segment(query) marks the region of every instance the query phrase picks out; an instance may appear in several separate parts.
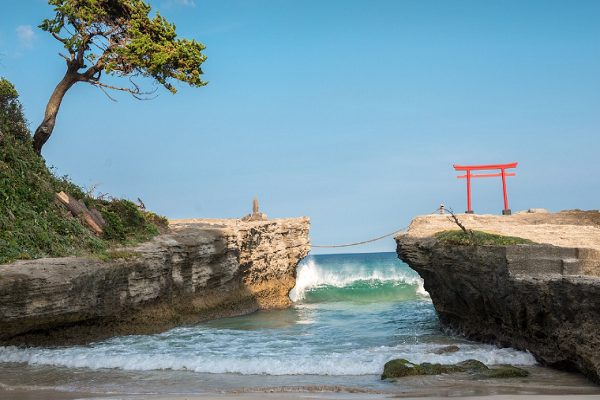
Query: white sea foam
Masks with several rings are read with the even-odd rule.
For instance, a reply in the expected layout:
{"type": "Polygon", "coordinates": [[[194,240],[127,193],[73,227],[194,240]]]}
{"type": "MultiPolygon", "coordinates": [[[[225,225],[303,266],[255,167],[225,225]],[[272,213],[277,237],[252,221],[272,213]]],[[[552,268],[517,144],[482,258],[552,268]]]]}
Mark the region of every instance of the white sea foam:
{"type": "Polygon", "coordinates": [[[309,258],[298,267],[296,283],[295,287],[290,291],[289,296],[294,303],[304,299],[307,292],[317,288],[327,286],[339,288],[350,286],[356,282],[365,281],[377,281],[383,283],[407,284],[416,286],[416,290],[417,294],[424,297],[429,297],[423,286],[423,280],[412,270],[406,270],[397,266],[390,266],[373,269],[366,268],[365,266],[353,266],[347,265],[339,269],[323,268],[316,262],[314,258],[309,258]]]}
{"type": "Polygon", "coordinates": [[[404,358],[416,363],[428,362],[433,363],[452,364],[469,359],[476,359],[488,365],[501,364],[526,365],[536,365],[535,359],[531,354],[510,349],[499,349],[493,346],[469,344],[461,345],[461,350],[455,353],[438,355],[430,352],[436,347],[432,344],[417,344],[392,347],[381,347],[361,349],[350,349],[322,354],[314,354],[314,348],[295,349],[290,347],[290,354],[284,354],[280,351],[270,351],[266,348],[237,352],[235,348],[229,353],[191,351],[165,353],[128,351],[105,345],[94,347],[84,346],[44,349],[8,347],[0,347],[0,362],[26,363],[32,365],[46,365],[71,368],[108,369],[118,369],[134,371],[161,370],[183,370],[208,373],[234,373],[250,375],[357,375],[380,374],[385,363],[391,359],[404,358]]]}
{"type": "MultiPolygon", "coordinates": [[[[436,323],[431,305],[423,302],[407,303],[394,303],[343,304],[338,306],[332,303],[300,304],[288,310],[253,315],[230,320],[177,328],[159,335],[120,337],[83,346],[52,348],[34,348],[0,347],[0,362],[4,362],[72,368],[103,369],[118,369],[126,371],[194,371],[200,373],[232,373],[248,375],[319,375],[340,376],[380,374],[385,363],[391,359],[404,358],[416,363],[426,362],[452,364],[468,359],[476,359],[488,364],[535,365],[535,359],[528,353],[476,344],[460,343],[460,352],[439,355],[432,352],[441,344],[434,342],[419,342],[419,336],[436,323]]],[[[376,264],[372,263],[320,266],[312,258],[299,267],[297,285],[289,296],[295,301],[303,299],[306,293],[316,288],[327,287],[334,291],[364,282],[384,283],[387,287],[408,285],[422,287],[422,282],[416,273],[402,265],[386,263],[376,264]]]]}

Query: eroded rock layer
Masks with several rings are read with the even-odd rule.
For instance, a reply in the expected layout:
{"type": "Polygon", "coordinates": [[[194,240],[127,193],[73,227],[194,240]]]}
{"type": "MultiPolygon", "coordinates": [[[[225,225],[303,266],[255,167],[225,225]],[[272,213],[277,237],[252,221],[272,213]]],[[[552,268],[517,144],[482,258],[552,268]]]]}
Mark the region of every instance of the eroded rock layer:
{"type": "Polygon", "coordinates": [[[589,247],[563,247],[554,245],[470,246],[446,245],[430,236],[437,231],[456,227],[443,216],[417,217],[408,233],[396,236],[398,257],[419,273],[438,313],[441,327],[471,339],[529,351],[542,363],[556,368],[580,371],[600,385],[600,252],[594,244],[600,239],[600,226],[597,211],[560,213],[531,216],[458,216],[467,229],[485,229],[499,233],[523,237],[546,243],[568,240],[569,232],[575,237],[582,235],[589,247]]]}
{"type": "Polygon", "coordinates": [[[288,307],[291,302],[287,294],[295,286],[296,267],[310,250],[308,235],[310,223],[308,218],[303,218],[250,222],[194,220],[172,224],[175,230],[130,250],[135,254],[127,259],[118,259],[108,263],[91,258],[74,257],[20,261],[0,266],[0,345],[46,345],[83,343],[118,335],[155,333],[180,325],[215,318],[246,314],[260,309],[288,307]]]}

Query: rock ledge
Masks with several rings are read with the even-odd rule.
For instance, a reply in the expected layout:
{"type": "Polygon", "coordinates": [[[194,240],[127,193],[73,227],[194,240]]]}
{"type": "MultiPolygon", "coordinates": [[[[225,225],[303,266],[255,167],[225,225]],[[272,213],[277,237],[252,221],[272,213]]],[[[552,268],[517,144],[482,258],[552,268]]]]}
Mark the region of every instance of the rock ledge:
{"type": "Polygon", "coordinates": [[[436,231],[458,228],[444,216],[436,215],[415,218],[408,233],[396,236],[398,257],[420,274],[429,293],[439,317],[441,328],[463,335],[470,339],[530,351],[540,363],[562,369],[580,371],[600,385],[600,214],[596,211],[569,211],[557,213],[529,213],[501,216],[457,215],[461,222],[469,229],[485,230],[506,235],[523,237],[546,245],[468,246],[445,245],[432,237],[436,231]]]}
{"type": "Polygon", "coordinates": [[[296,267],[310,250],[308,235],[310,224],[308,217],[240,223],[233,220],[200,220],[172,221],[173,231],[129,250],[140,255],[107,263],[91,258],[48,258],[0,265],[0,345],[67,345],[83,343],[119,335],[157,333],[179,325],[215,318],[245,314],[261,309],[287,307],[292,303],[287,295],[295,284],[296,267]]]}

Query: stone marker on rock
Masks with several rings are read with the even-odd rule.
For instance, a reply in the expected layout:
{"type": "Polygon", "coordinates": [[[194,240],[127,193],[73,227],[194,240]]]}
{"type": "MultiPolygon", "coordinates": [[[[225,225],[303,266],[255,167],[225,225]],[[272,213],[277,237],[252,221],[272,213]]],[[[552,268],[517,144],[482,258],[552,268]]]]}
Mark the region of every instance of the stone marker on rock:
{"type": "Polygon", "coordinates": [[[246,222],[253,221],[266,221],[268,217],[264,214],[259,212],[259,203],[257,197],[255,197],[253,201],[253,213],[249,214],[242,218],[242,221],[246,222]]]}

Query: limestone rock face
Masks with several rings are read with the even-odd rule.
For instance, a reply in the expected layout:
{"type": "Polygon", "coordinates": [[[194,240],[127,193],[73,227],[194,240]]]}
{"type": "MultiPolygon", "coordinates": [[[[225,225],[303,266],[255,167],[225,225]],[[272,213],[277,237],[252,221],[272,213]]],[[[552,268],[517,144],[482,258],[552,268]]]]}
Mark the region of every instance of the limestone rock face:
{"type": "MultiPolygon", "coordinates": [[[[562,369],[580,371],[600,385],[600,252],[597,247],[561,247],[553,245],[472,246],[446,245],[429,236],[436,230],[431,218],[426,222],[416,220],[414,232],[396,236],[398,257],[420,274],[429,293],[439,317],[441,328],[463,335],[470,339],[529,351],[543,364],[562,369]],[[428,235],[419,230],[419,225],[427,225],[428,235]]],[[[587,231],[598,233],[600,226],[595,224],[595,220],[576,229],[576,224],[566,223],[563,215],[553,214],[537,214],[535,226],[523,226],[521,231],[511,219],[518,216],[501,216],[492,230],[496,232],[509,231],[515,236],[528,237],[518,232],[535,231],[537,240],[548,243],[554,240],[563,240],[556,231],[575,229],[584,237],[587,231]],[[545,225],[549,237],[543,238],[543,227],[538,225],[545,225]]],[[[600,237],[593,237],[587,243],[596,242],[600,237]]],[[[472,225],[482,224],[481,219],[472,225]]]]}
{"type": "Polygon", "coordinates": [[[308,217],[301,218],[242,223],[230,220],[196,220],[172,221],[173,231],[129,250],[136,253],[132,258],[115,260],[109,263],[90,258],[48,258],[0,265],[0,345],[45,345],[82,343],[118,335],[156,333],[178,325],[216,318],[245,314],[261,309],[287,307],[292,303],[287,295],[295,284],[296,266],[310,251],[308,235],[310,224],[308,217]]]}

